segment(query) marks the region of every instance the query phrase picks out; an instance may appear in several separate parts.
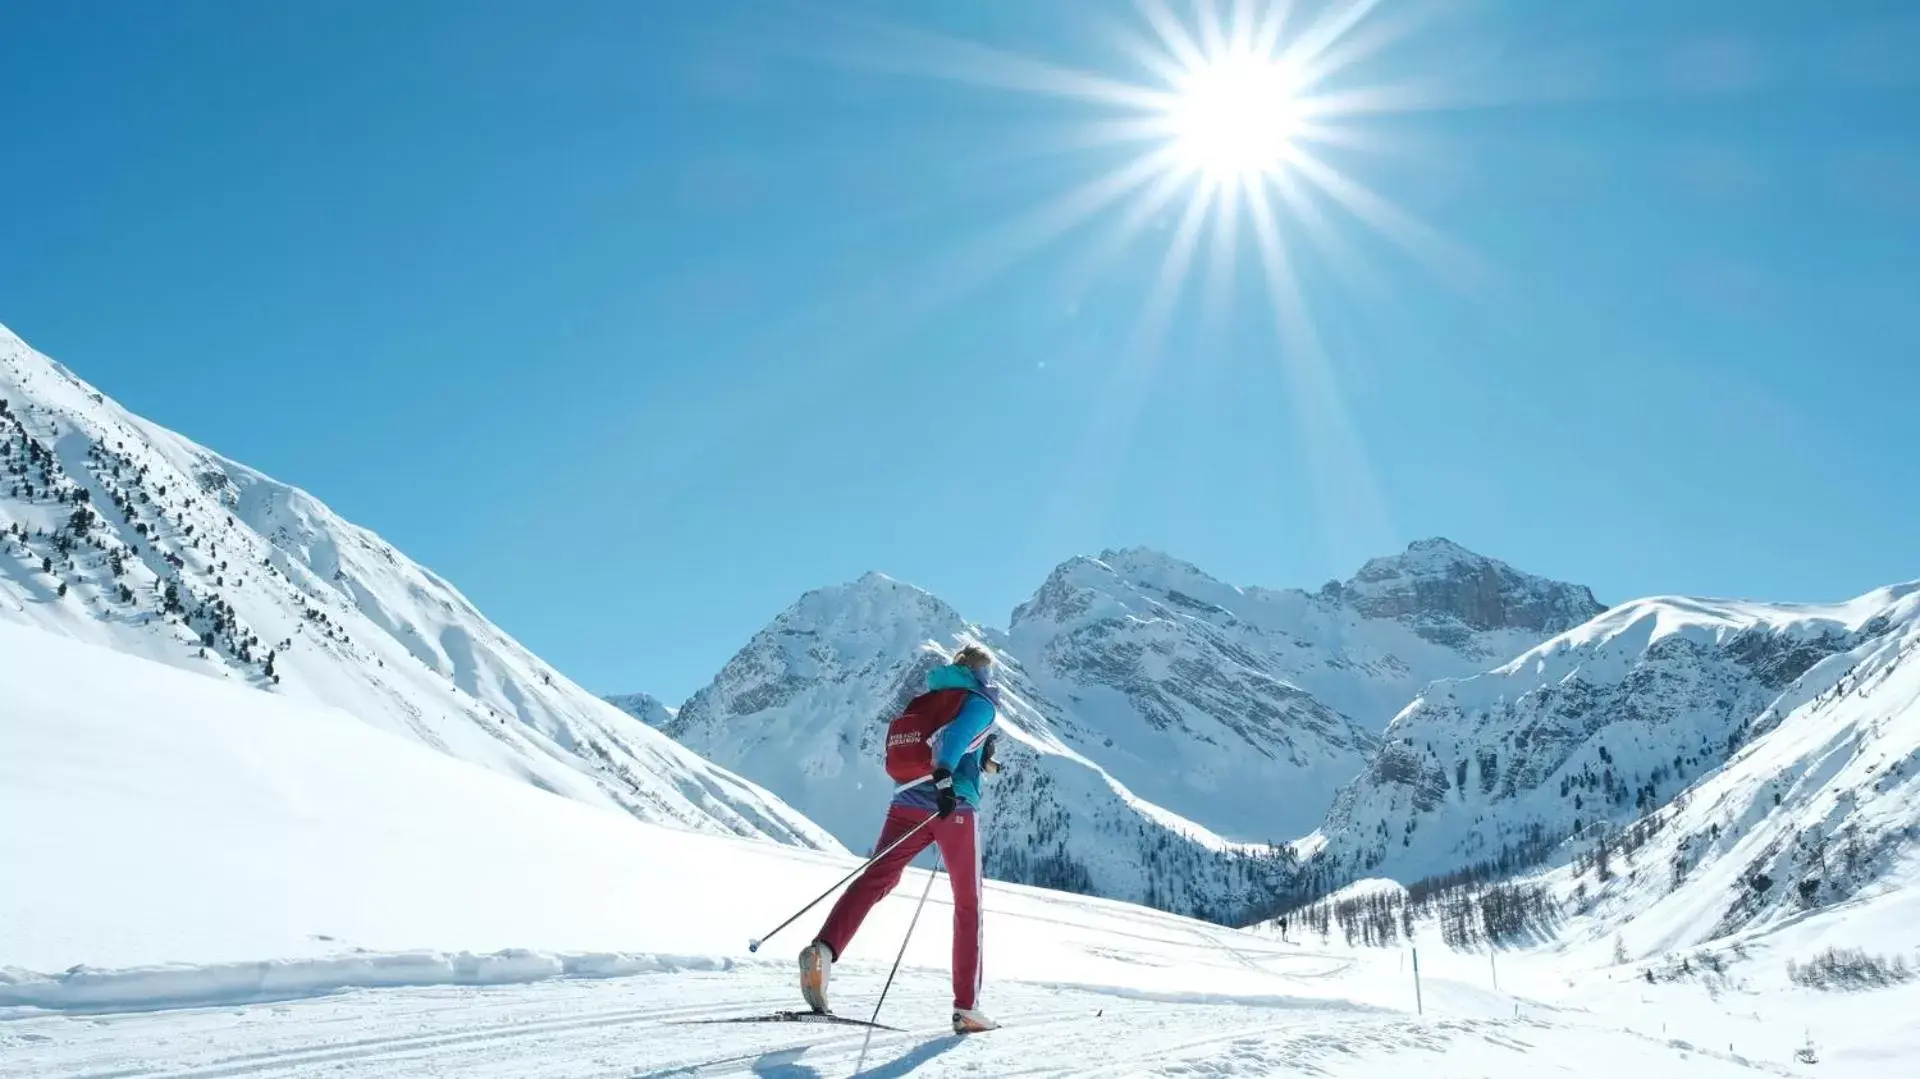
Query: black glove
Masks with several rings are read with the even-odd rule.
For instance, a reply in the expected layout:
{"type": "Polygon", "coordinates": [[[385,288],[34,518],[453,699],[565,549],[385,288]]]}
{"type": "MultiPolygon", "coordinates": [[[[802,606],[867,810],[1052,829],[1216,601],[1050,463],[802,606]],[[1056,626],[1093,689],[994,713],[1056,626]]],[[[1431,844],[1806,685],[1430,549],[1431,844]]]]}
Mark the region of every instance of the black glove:
{"type": "Polygon", "coordinates": [[[997,745],[997,733],[989,733],[982,745],[981,767],[983,772],[994,773],[1000,769],[995,757],[995,753],[997,745]]]}
{"type": "Polygon", "coordinates": [[[938,817],[944,819],[950,816],[956,809],[957,801],[950,769],[939,768],[934,771],[932,778],[937,797],[938,817]]]}

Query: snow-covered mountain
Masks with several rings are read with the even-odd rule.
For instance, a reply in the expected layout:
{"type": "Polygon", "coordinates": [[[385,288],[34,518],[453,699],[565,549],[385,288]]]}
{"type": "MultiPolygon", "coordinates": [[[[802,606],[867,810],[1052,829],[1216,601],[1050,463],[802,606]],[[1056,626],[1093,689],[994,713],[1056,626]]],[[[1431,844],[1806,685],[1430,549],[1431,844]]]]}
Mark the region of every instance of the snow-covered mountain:
{"type": "Polygon", "coordinates": [[[620,808],[642,819],[826,848],[837,846],[825,832],[758,786],[711,764],[567,680],[486,619],[456,589],[370,532],[344,521],[315,498],[138,418],[0,327],[0,617],[265,691],[334,706],[443,752],[581,801],[620,808]]]}
{"type": "Polygon", "coordinates": [[[778,791],[855,850],[870,849],[892,786],[882,767],[885,723],[924,687],[925,674],[965,642],[983,642],[999,656],[1003,772],[994,779],[984,813],[986,869],[993,878],[1144,902],[1172,910],[1223,917],[1241,908],[1271,868],[1267,851],[1230,843],[1205,827],[1142,800],[1066,742],[1056,718],[1066,714],[1037,693],[1000,634],[971,623],[939,598],[874,572],[852,583],[809,592],[750,641],[711,683],[687,702],[665,729],[686,745],[778,791]]]}
{"type": "Polygon", "coordinates": [[[676,709],[670,707],[658,698],[648,693],[637,692],[626,694],[605,696],[604,700],[649,726],[655,728],[663,727],[672,719],[676,709]]]}
{"type": "MultiPolygon", "coordinates": [[[[1920,665],[1908,661],[1920,641],[1920,585],[1904,585],[1827,607],[1657,597],[1625,604],[1478,677],[1434,683],[1395,718],[1365,772],[1340,793],[1321,831],[1306,843],[1335,880],[1382,874],[1406,881],[1492,862],[1515,866],[1578,854],[1580,871],[1594,869],[1597,852],[1638,848],[1659,832],[1668,838],[1670,868],[1654,867],[1653,895],[1677,889],[1703,860],[1715,860],[1723,877],[1704,893],[1729,908],[1705,925],[1732,925],[1774,906],[1805,881],[1809,903],[1836,889],[1835,858],[1854,866],[1882,856],[1920,823],[1920,804],[1906,774],[1920,764],[1920,665]],[[1779,881],[1743,897],[1728,881],[1779,881]]],[[[1692,933],[1700,919],[1681,919],[1692,933]]]]}
{"type": "Polygon", "coordinates": [[[1441,539],[1416,542],[1402,555],[1371,560],[1346,584],[1331,583],[1319,592],[1232,587],[1163,554],[1134,548],[1068,561],[1012,617],[1009,641],[1041,692],[1072,718],[1058,720],[1068,742],[1147,799],[1235,838],[1253,840],[1299,835],[1315,826],[1339,788],[1362,769],[1387,721],[1428,682],[1483,669],[1603,610],[1587,589],[1527,575],[1441,539]]]}
{"type": "MultiPolygon", "coordinates": [[[[1711,1010],[1742,1022],[1720,1028],[1722,1042],[1778,1021],[1829,1036],[1913,978],[1920,870],[1920,581],[1822,607],[1661,598],[1629,604],[1480,678],[1436,686],[1397,720],[1371,771],[1346,792],[1299,877],[1324,888],[1375,865],[1412,886],[1367,878],[1291,914],[1296,930],[1389,947],[1409,938],[1477,951],[1498,940],[1502,985],[1510,984],[1512,951],[1531,952],[1571,988],[1585,969],[1591,986],[1633,985],[1633,993],[1601,1004],[1621,1021],[1676,1023],[1691,1000],[1740,1003],[1711,1010]],[[1463,748],[1467,781],[1424,765],[1431,746],[1463,748]],[[1789,996],[1772,1021],[1748,1010],[1773,993],[1789,996]],[[1479,747],[1487,747],[1489,786],[1479,785],[1479,747]]],[[[1887,1053],[1856,1057],[1862,1075],[1890,1074],[1887,1053]]],[[[1812,1033],[1795,1059],[1813,1064],[1812,1033]]]]}
{"type": "Polygon", "coordinates": [[[1920,833],[1920,581],[1881,590],[1826,610],[1804,609],[1784,624],[1774,621],[1769,640],[1806,641],[1806,649],[1775,643],[1771,681],[1800,670],[1773,699],[1736,729],[1732,757],[1634,826],[1605,838],[1610,855],[1602,858],[1598,842],[1560,875],[1591,886],[1583,902],[1601,924],[1617,924],[1627,955],[1655,955],[1736,933],[1746,937],[1789,924],[1808,911],[1882,898],[1898,890],[1893,868],[1912,857],[1920,833]]]}
{"type": "Polygon", "coordinates": [[[1426,541],[1397,558],[1372,561],[1353,582],[1314,593],[1234,588],[1166,555],[1131,549],[1066,562],[1015,613],[1008,634],[976,624],[927,592],[877,574],[808,594],[761,632],[663,728],[692,749],[769,787],[857,850],[869,845],[890,786],[881,767],[883,725],[919,689],[926,670],[965,641],[984,642],[998,655],[1010,744],[987,806],[988,872],[1002,879],[1062,887],[1228,918],[1270,891],[1293,852],[1271,846],[1314,827],[1339,787],[1364,767],[1389,716],[1431,678],[1474,672],[1600,610],[1586,589],[1531,577],[1442,541],[1426,541]]]}
{"type": "Polygon", "coordinates": [[[885,723],[896,703],[907,699],[928,667],[928,649],[975,632],[956,612],[930,594],[871,573],[852,584],[808,593],[742,649],[712,682],[683,705],[663,729],[690,749],[759,774],[758,782],[778,792],[855,850],[867,846],[878,826],[876,812],[891,785],[880,765],[885,723]]]}

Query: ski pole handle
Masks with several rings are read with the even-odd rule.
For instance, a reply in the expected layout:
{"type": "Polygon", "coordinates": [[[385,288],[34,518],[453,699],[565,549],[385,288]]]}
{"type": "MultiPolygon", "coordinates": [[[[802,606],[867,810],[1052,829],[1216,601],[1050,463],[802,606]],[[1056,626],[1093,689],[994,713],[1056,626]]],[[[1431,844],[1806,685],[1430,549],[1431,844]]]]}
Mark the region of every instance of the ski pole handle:
{"type": "Polygon", "coordinates": [[[748,949],[750,953],[757,953],[760,946],[799,919],[868,867],[897,848],[928,825],[938,818],[930,817],[918,824],[842,878],[819,896],[760,938],[750,939],[748,949]]]}

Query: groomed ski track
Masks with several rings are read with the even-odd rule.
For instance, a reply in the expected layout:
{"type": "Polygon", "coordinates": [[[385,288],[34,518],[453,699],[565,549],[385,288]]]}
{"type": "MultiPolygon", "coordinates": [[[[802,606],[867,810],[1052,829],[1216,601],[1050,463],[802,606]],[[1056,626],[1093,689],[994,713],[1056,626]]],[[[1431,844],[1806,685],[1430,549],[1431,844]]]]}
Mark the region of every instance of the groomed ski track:
{"type": "MultiPolygon", "coordinates": [[[[540,1079],[640,1079],[750,1075],[805,1079],[853,1075],[869,1032],[853,1026],[695,1022],[793,1007],[789,972],[769,963],[721,971],[653,973],[606,979],[561,978],[528,984],[348,990],[310,999],[110,1014],[14,1013],[0,1023],[0,1054],[7,1075],[72,1079],[463,1076],[540,1079]]],[[[1170,993],[1158,1001],[1136,991],[1014,982],[991,985],[986,1002],[1006,1028],[970,1038],[950,1034],[944,971],[904,971],[881,1018],[906,1028],[904,1032],[873,1031],[863,1076],[1110,1076],[1115,1075],[1532,1076],[1542,1060],[1597,1061],[1643,1076],[1793,1074],[1777,1066],[1682,1048],[1606,1025],[1584,1015],[1522,1002],[1518,1015],[1413,1014],[1309,997],[1232,998],[1170,993]]],[[[1279,945],[1241,953],[1287,979],[1346,974],[1343,958],[1279,945]]],[[[860,1016],[877,994],[882,971],[853,968],[835,979],[837,1007],[860,1016]]]]}

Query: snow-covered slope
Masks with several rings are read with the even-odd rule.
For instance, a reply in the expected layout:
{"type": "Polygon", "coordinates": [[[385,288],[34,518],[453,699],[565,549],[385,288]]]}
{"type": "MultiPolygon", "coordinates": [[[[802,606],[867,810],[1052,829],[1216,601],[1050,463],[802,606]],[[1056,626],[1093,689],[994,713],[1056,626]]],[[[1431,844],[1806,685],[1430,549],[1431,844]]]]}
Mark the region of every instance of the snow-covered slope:
{"type": "MultiPolygon", "coordinates": [[[[366,725],[345,712],[209,678],[31,628],[0,623],[0,857],[9,885],[0,889],[0,967],[59,972],[80,963],[96,968],[331,956],[350,951],[539,949],[555,953],[623,951],[745,959],[745,944],[844,872],[849,856],[644,823],[547,793],[366,725]]],[[[1218,928],[1088,899],[1072,907],[1096,922],[1104,909],[1125,922],[1146,921],[1203,939],[1218,928]]],[[[995,885],[988,906],[1037,914],[1060,909],[1060,898],[995,885]]],[[[899,939],[905,901],[883,907],[871,937],[899,939]]],[[[931,916],[922,927],[927,961],[941,957],[931,916]]],[[[1009,948],[997,966],[1004,975],[1018,962],[1009,948]]]]}
{"type": "Polygon", "coordinates": [[[1238,839],[1262,840],[1305,833],[1320,820],[1336,791],[1362,769],[1387,721],[1428,681],[1473,673],[1591,617],[1602,609],[1587,589],[1534,577],[1440,539],[1416,542],[1402,555],[1371,560],[1350,582],[1330,584],[1318,593],[1233,587],[1160,553],[1132,548],[1067,562],[1013,615],[1009,642],[1042,693],[1074,718],[1059,724],[1069,743],[1148,800],[1238,839]]]}
{"type": "Polygon", "coordinates": [[[904,937],[910,942],[881,1019],[905,1029],[872,1033],[822,1025],[729,1022],[795,1004],[792,958],[804,925],[753,957],[744,944],[847,870],[849,857],[651,825],[548,794],[375,729],[339,711],[251,690],[24,627],[0,625],[0,987],[0,1070],[9,1075],[320,1075],[382,1079],[421,1074],[572,1079],[613,1075],[947,1075],[1298,1074],[1363,1079],[1421,1071],[1521,1079],[1551,1062],[1565,1075],[1750,1076],[1742,1060],[1638,1036],[1565,1009],[1538,1008],[1463,980],[1427,975],[1416,1020],[1414,984],[1392,958],[1305,948],[1108,901],[994,884],[986,892],[987,1007],[1008,1025],[988,1038],[948,1036],[950,924],[937,880],[929,913],[915,922],[919,872],[876,909],[833,977],[841,1012],[866,1014],[904,937]]]}
{"type": "MultiPolygon", "coordinates": [[[[311,991],[341,984],[514,981],[557,974],[727,968],[752,961],[745,948],[853,864],[849,856],[651,825],[548,794],[372,728],[342,712],[209,679],[30,628],[0,624],[0,857],[9,885],[0,889],[0,1008],[31,1003],[53,1006],[165,1004],[311,991]],[[115,976],[112,969],[184,966],[115,976]]],[[[1088,981],[1155,991],[1276,992],[1273,976],[1235,955],[1231,930],[1115,903],[993,883],[985,899],[993,980],[1088,981]],[[1143,967],[1136,958],[1185,952],[1206,971],[1199,983],[1169,984],[1162,962],[1143,967]]],[[[884,970],[915,906],[914,880],[874,912],[844,973],[884,970]]],[[[950,948],[949,919],[929,915],[919,923],[909,961],[943,969],[950,948]]],[[[780,986],[791,993],[791,956],[807,936],[803,925],[772,941],[780,986]]],[[[1327,994],[1300,983],[1288,991],[1315,998],[1327,994]]]]}
{"type": "Polygon", "coordinates": [[[318,500],[136,417],[0,328],[0,621],[34,626],[266,692],[327,704],[456,757],[582,801],[620,808],[644,819],[823,847],[835,846],[827,834],[759,787],[714,766],[570,682],[485,619],[457,590],[368,531],[342,520],[318,500]]]}
{"type": "Polygon", "coordinates": [[[1809,666],[1743,724],[1732,757],[1629,830],[1608,836],[1604,870],[1594,841],[1577,863],[1559,871],[1559,879],[1587,886],[1581,903],[1599,927],[1618,926],[1626,952],[1634,957],[1660,954],[1734,934],[1743,938],[1797,922],[1816,909],[1849,911],[1903,894],[1911,907],[1916,839],[1920,841],[1920,582],[1880,590],[1831,609],[1803,609],[1783,626],[1774,612],[1773,636],[1816,642],[1800,655],[1776,650],[1778,680],[1836,642],[1842,647],[1809,666]]]}
{"type": "MultiPolygon", "coordinates": [[[[1482,744],[1498,745],[1521,776],[1599,776],[1568,783],[1584,793],[1582,827],[1573,834],[1555,782],[1507,792],[1497,770],[1491,792],[1418,778],[1425,743],[1383,751],[1384,762],[1409,761],[1399,781],[1373,775],[1355,788],[1355,809],[1411,804],[1430,789],[1437,800],[1383,862],[1404,867],[1403,878],[1455,864],[1516,823],[1547,833],[1531,853],[1545,863],[1383,888],[1377,878],[1352,885],[1291,918],[1295,939],[1321,940],[1315,930],[1389,946],[1419,940],[1426,969],[1454,978],[1482,970],[1508,988],[1687,1045],[1706,1044],[1826,1073],[1879,1077],[1912,1073],[1920,1038],[1911,1018],[1920,999],[1920,635],[1919,582],[1875,591],[1848,603],[1819,607],[1666,599],[1630,604],[1481,679],[1436,688],[1394,725],[1442,744],[1467,700],[1506,720],[1510,739],[1478,726],[1482,744]],[[1498,957],[1486,955],[1486,932],[1502,923],[1498,957]],[[1461,831],[1468,812],[1480,818],[1473,832],[1461,831]]],[[[1337,829],[1325,838],[1335,851],[1346,841],[1337,829]]]]}
{"type": "MultiPolygon", "coordinates": [[[[1914,648],[1918,587],[1883,589],[1842,605],[1812,606],[1662,598],[1627,603],[1481,676],[1434,684],[1395,719],[1365,773],[1341,793],[1314,845],[1335,879],[1378,874],[1409,880],[1503,858],[1518,862],[1596,848],[1604,837],[1641,817],[1630,842],[1640,844],[1654,827],[1691,836],[1667,886],[1677,886],[1708,849],[1747,851],[1728,872],[1789,877],[1772,859],[1794,857],[1786,833],[1859,825],[1873,838],[1915,823],[1920,809],[1897,776],[1920,746],[1902,717],[1913,702],[1897,672],[1920,677],[1903,658],[1914,648]],[[1883,802],[1874,792],[1889,783],[1900,792],[1883,802]]],[[[1732,924],[1747,915],[1736,912],[1704,924],[1732,924]]]]}

